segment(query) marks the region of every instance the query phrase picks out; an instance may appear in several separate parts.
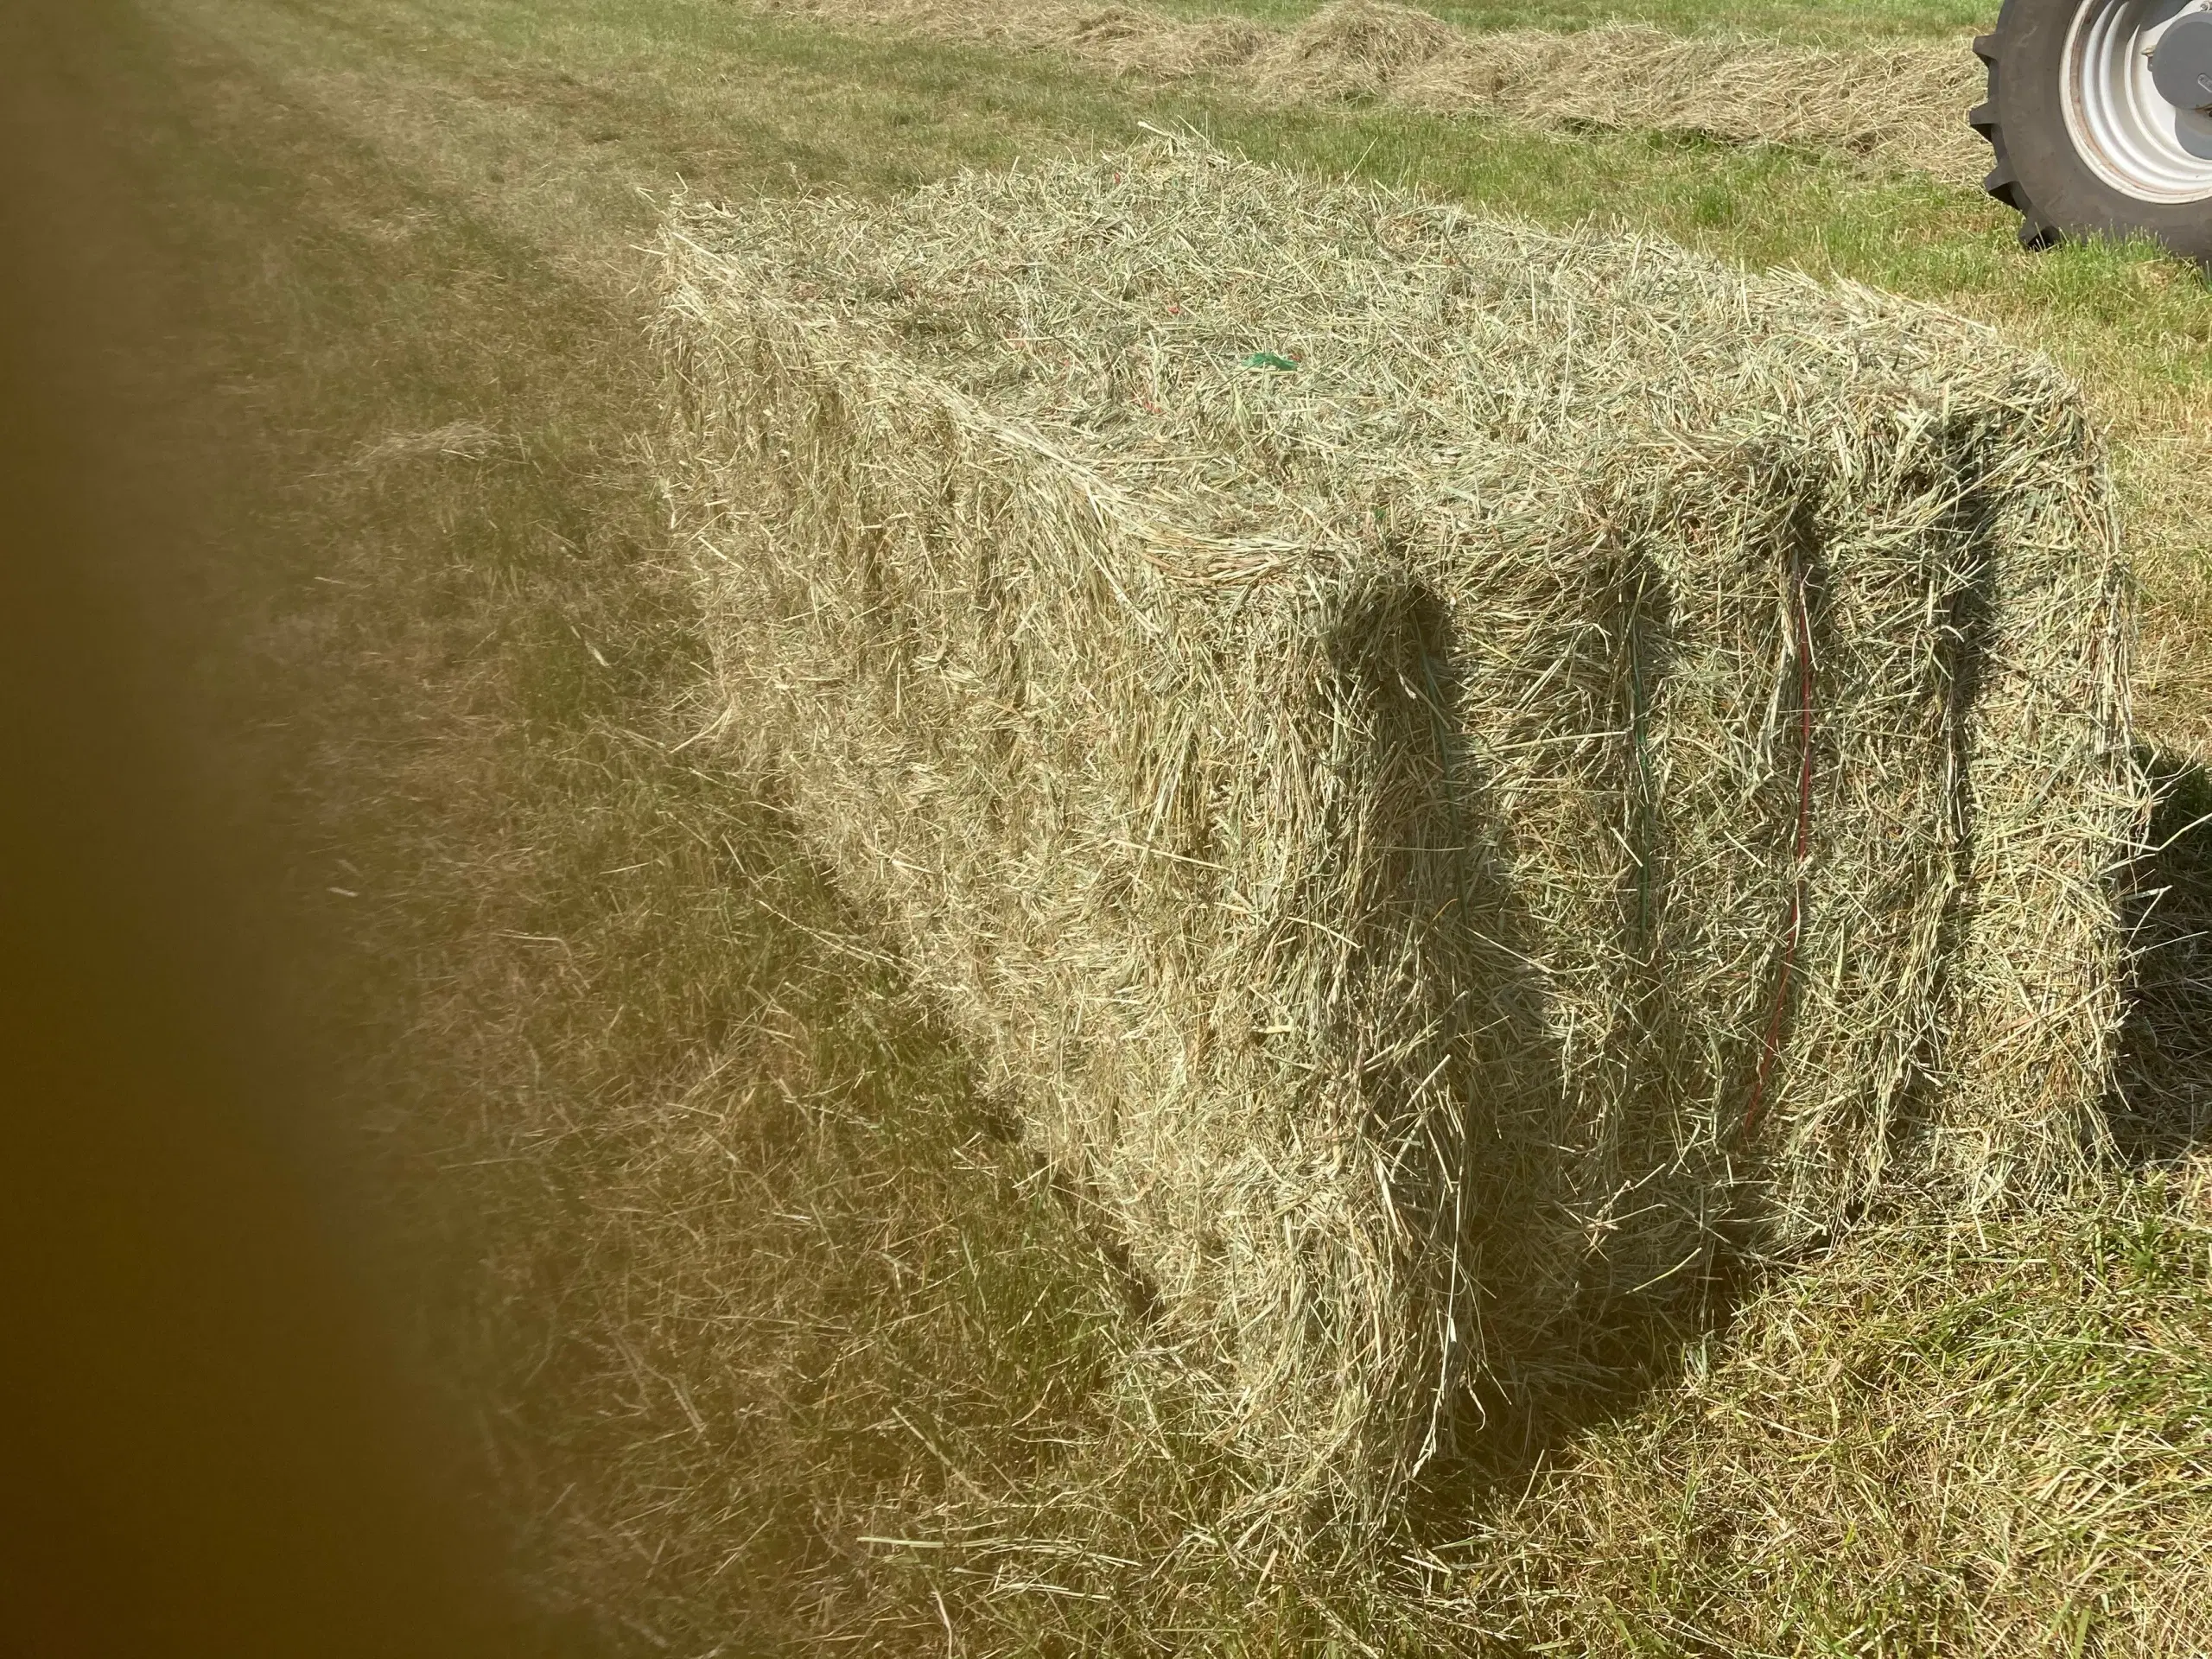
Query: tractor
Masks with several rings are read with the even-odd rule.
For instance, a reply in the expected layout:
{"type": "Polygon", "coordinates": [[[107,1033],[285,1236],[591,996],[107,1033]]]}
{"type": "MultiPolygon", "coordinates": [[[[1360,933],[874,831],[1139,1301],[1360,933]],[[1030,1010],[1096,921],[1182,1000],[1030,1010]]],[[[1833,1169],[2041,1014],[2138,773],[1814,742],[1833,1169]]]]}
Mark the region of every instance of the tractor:
{"type": "Polygon", "coordinates": [[[2212,264],[2212,0],[2005,0],[1995,29],[1975,41],[1974,49],[1987,67],[1987,96],[1967,119],[1992,144],[1995,160],[1984,188],[2021,215],[2020,240],[2031,249],[2074,239],[2146,235],[2182,257],[2212,264]]]}

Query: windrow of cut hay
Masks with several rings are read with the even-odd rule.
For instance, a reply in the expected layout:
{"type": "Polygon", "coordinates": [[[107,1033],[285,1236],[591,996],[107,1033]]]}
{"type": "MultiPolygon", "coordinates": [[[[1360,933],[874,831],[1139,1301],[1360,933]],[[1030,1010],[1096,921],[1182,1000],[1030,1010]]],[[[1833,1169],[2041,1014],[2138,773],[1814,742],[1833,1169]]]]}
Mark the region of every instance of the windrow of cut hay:
{"type": "Polygon", "coordinates": [[[1886,1192],[1961,1209],[2053,1190],[2098,1156],[2125,955],[2113,888],[2145,806],[2124,705],[2131,620],[2101,455],[2077,397],[2054,370],[1970,323],[1858,289],[1739,272],[1649,239],[1562,235],[1164,145],[1115,159],[954,179],[896,202],[677,203],[661,243],[668,496],[702,580],[732,724],[773,751],[800,824],[972,1044],[988,1077],[1114,1221],[1165,1310],[1160,1341],[1279,1514],[1379,1521],[1426,1457],[1620,1362],[1628,1330],[1697,1319],[1724,1257],[1803,1244],[1886,1192]]]}
{"type": "Polygon", "coordinates": [[[1737,143],[1777,143],[1828,151],[1964,184],[1978,182],[1991,165],[1988,145],[1966,124],[1964,111],[1983,96],[1983,68],[1962,39],[1825,48],[1746,37],[1679,36],[1642,24],[1613,24],[1569,33],[1527,29],[1470,31],[1391,0],[1337,0],[1290,30],[1237,18],[1180,19],[1146,7],[1029,0],[760,0],[770,10],[1004,48],[1050,50],[1121,73],[1171,82],[1198,75],[1270,100],[1374,99],[1439,114],[1489,111],[1535,125],[1697,133],[1737,143]]]}

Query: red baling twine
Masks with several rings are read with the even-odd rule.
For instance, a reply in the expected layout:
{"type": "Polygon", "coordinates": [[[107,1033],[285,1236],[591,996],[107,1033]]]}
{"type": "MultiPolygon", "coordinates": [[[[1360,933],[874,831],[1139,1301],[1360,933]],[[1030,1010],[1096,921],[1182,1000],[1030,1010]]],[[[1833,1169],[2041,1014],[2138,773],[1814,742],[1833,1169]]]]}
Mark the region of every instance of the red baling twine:
{"type": "Polygon", "coordinates": [[[1767,1089],[1779,1051],[1790,984],[1802,933],[1805,904],[1807,861],[1811,825],[1814,755],[1813,735],[1814,704],[1813,658],[1806,597],[1806,571],[1801,567],[1796,572],[1793,592],[1793,613],[1799,671],[1801,756],[1798,809],[1794,854],[1794,884],[1787,911],[1777,980],[1749,1102],[1738,1136],[1745,1140],[1756,1131],[1767,1103],[1767,1089]]]}

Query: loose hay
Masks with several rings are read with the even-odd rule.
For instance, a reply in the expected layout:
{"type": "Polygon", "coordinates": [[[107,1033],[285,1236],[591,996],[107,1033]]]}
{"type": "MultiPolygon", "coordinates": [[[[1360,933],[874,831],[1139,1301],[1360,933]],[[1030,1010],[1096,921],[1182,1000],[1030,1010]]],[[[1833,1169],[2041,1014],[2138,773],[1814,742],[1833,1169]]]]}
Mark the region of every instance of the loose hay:
{"type": "Polygon", "coordinates": [[[1055,50],[1115,72],[1171,81],[1204,73],[1268,99],[1373,99],[1444,114],[1489,111],[1535,124],[1699,133],[1733,142],[1780,143],[1836,152],[1962,184],[1977,183],[1989,168],[1989,146],[1965,124],[1964,111],[1983,96],[1983,67],[1961,41],[1813,50],[1749,38],[1683,37],[1641,25],[1611,25],[1567,34],[1536,29],[1468,31],[1389,0],[1338,0],[1287,32],[1235,18],[1188,22],[1138,7],[976,0],[760,0],[769,10],[874,23],[1004,48],[1055,50]]]}
{"type": "Polygon", "coordinates": [[[2101,460],[2077,398],[2054,370],[1968,323],[1859,289],[1740,273],[1648,239],[1554,234],[1163,147],[1111,161],[954,180],[896,203],[677,204],[662,244],[670,501],[702,576],[734,721],[778,753],[799,821],[960,1027],[1052,1158],[1086,1183],[1160,1294],[1166,1352],[1257,1472],[1256,1510],[1306,1522],[1382,1521],[1421,1462],[1498,1414],[1621,1363],[1622,1331],[1643,1319],[1694,1321],[1725,1255],[1802,1245],[1885,1191],[1961,1210],[2051,1190],[2099,1155],[2124,958],[2112,887],[2145,809],[2124,703],[2131,621],[2101,460]]]}

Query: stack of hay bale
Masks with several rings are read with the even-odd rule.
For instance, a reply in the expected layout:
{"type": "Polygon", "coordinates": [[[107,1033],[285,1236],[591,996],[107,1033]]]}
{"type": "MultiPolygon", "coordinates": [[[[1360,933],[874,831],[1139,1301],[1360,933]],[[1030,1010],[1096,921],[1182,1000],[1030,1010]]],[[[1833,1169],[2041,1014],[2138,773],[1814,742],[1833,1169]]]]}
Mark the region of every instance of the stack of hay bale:
{"type": "Polygon", "coordinates": [[[677,204],[662,244],[670,500],[708,592],[712,636],[736,722],[771,739],[799,823],[972,1042],[988,1077],[1116,1221],[1224,1436],[1264,1472],[1262,1502],[1305,1521],[1382,1519],[1420,1463],[1486,1415],[1605,1363],[1623,1325],[1696,1308],[1725,1255],[1802,1244],[1885,1191],[1950,1205],[1999,1202],[2065,1182],[2096,1155],[2125,958],[2113,887],[2145,808],[2124,707],[2129,617],[2101,463],[2079,403],[2055,372],[1968,323],[1859,290],[1741,273],[1652,240],[1535,230],[1165,144],[1115,159],[959,178],[893,203],[677,204]]]}

